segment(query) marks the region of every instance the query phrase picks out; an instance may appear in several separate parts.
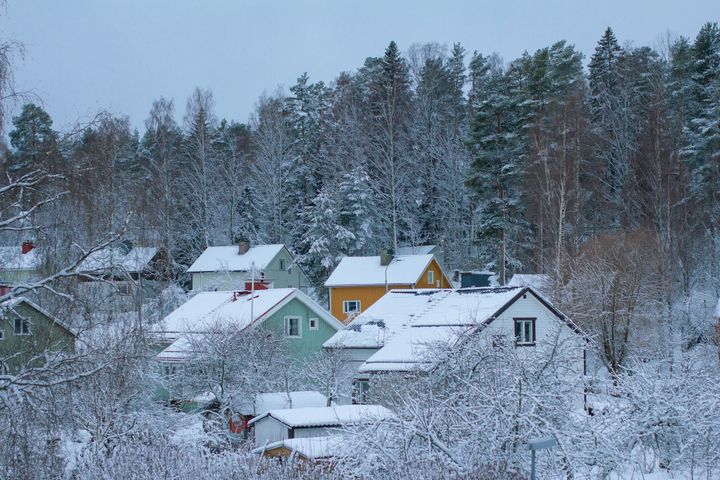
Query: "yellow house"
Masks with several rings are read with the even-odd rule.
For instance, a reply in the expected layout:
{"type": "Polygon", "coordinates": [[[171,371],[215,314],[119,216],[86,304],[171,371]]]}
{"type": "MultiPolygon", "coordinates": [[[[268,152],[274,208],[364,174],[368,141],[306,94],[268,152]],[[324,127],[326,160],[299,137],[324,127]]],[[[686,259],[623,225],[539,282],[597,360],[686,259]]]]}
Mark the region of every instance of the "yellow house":
{"type": "Polygon", "coordinates": [[[417,255],[402,255],[396,256],[385,254],[378,256],[356,257],[344,257],[325,283],[330,292],[330,308],[332,315],[346,323],[368,308],[390,290],[395,289],[451,288],[451,284],[433,254],[417,255]]]}

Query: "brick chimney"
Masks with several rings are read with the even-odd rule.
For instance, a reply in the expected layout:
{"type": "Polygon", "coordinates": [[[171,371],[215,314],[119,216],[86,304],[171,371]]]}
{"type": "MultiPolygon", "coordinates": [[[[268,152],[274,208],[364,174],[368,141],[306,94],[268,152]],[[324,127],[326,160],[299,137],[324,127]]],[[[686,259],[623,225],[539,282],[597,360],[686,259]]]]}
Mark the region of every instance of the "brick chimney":
{"type": "Polygon", "coordinates": [[[35,244],[33,242],[29,241],[25,241],[22,243],[21,250],[22,254],[24,255],[28,253],[35,248],[35,244]]]}
{"type": "Polygon", "coordinates": [[[246,240],[240,240],[238,244],[239,248],[238,249],[238,253],[241,255],[246,254],[250,247],[250,243],[246,240]]]}

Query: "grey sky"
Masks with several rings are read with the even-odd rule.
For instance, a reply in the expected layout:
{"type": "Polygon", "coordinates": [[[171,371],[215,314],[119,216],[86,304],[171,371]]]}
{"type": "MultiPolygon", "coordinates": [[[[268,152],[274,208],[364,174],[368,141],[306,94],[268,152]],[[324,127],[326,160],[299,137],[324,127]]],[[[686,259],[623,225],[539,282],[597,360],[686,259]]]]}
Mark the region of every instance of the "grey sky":
{"type": "Polygon", "coordinates": [[[611,25],[621,42],[654,46],[666,32],[693,38],[704,22],[720,20],[720,0],[672,1],[661,0],[545,1],[385,1],[367,0],[345,1],[251,1],[129,0],[8,0],[6,14],[0,20],[1,35],[24,42],[28,54],[16,71],[17,87],[38,93],[59,129],[102,108],[129,115],[133,124],[141,129],[153,99],[163,96],[174,99],[180,121],[187,97],[195,86],[213,89],[218,116],[246,122],[259,95],[293,83],[300,73],[307,71],[313,80],[331,81],[339,72],[358,68],[368,56],[380,56],[390,40],[395,40],[403,51],[416,42],[462,43],[467,51],[498,52],[507,60],[565,38],[588,56],[606,26],[611,25]]]}

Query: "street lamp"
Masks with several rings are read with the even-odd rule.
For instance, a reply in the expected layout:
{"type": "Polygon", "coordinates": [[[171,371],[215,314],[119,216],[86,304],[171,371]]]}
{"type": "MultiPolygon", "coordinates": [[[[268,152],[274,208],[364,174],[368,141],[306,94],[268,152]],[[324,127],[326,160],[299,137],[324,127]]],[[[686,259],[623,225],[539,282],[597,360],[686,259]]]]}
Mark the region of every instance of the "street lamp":
{"type": "Polygon", "coordinates": [[[553,437],[543,437],[528,441],[528,448],[531,452],[531,480],[536,480],[536,451],[539,450],[551,448],[557,445],[557,440],[553,437]]]}

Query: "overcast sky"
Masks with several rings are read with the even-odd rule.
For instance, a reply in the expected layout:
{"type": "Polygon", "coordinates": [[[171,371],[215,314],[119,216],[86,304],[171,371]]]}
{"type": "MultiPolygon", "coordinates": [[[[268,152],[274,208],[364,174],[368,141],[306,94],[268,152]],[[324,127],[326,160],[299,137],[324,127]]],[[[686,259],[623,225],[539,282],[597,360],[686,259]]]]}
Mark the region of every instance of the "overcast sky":
{"type": "Polygon", "coordinates": [[[246,122],[259,95],[292,85],[299,74],[306,70],[313,80],[331,81],[339,72],[359,68],[367,56],[380,56],[391,39],[403,50],[417,42],[461,43],[468,51],[499,52],[507,61],[564,38],[588,56],[607,25],[611,25],[621,42],[654,46],[666,32],[693,38],[704,22],[720,20],[720,0],[597,0],[550,0],[386,1],[366,0],[344,1],[97,0],[8,0],[5,15],[0,20],[1,35],[25,43],[27,56],[16,68],[16,87],[37,93],[60,129],[103,108],[129,117],[140,130],[153,100],[161,96],[174,98],[180,121],[187,97],[196,85],[213,90],[217,116],[246,122]]]}

